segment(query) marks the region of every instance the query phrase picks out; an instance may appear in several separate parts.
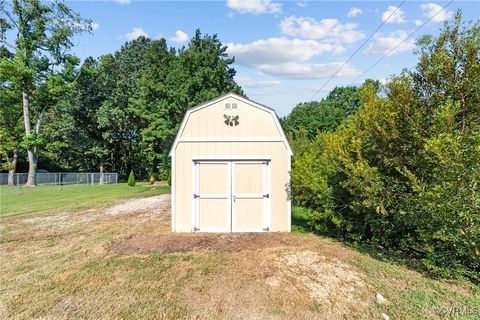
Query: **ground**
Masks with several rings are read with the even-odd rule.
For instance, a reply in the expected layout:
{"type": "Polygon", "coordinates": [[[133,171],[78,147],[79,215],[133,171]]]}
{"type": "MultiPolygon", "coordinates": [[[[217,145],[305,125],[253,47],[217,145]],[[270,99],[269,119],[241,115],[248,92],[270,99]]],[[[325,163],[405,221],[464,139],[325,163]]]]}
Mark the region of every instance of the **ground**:
{"type": "Polygon", "coordinates": [[[475,310],[480,303],[479,289],[465,283],[435,280],[391,262],[378,260],[353,250],[331,239],[302,233],[234,234],[174,234],[170,232],[170,195],[158,193],[158,189],[152,188],[141,199],[137,193],[124,194],[133,198],[102,205],[98,201],[89,209],[80,209],[66,205],[64,209],[3,218],[1,228],[0,318],[19,319],[41,318],[50,319],[258,319],[382,319],[384,313],[394,319],[415,319],[440,318],[448,314],[452,307],[465,308],[467,316],[460,319],[476,318],[475,310]],[[387,301],[379,304],[376,294],[381,294],[387,301]]]}

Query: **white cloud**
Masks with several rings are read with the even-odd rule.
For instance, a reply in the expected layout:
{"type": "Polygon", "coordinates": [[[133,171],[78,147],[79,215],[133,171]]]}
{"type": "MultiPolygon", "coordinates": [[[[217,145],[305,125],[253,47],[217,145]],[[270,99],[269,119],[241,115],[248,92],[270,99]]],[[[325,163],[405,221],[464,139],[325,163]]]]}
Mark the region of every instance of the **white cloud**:
{"type": "Polygon", "coordinates": [[[394,6],[388,6],[388,8],[382,15],[382,20],[387,22],[385,23],[397,23],[401,24],[402,23],[406,23],[407,21],[405,17],[405,13],[399,8],[394,6]]]}
{"type": "Polygon", "coordinates": [[[353,43],[365,37],[365,35],[360,31],[356,30],[357,25],[352,23],[341,24],[337,19],[327,19],[317,20],[310,18],[292,16],[282,19],[280,26],[282,34],[286,35],[299,37],[305,39],[322,39],[330,41],[348,43],[353,43]]]}
{"type": "Polygon", "coordinates": [[[297,6],[304,8],[308,6],[307,5],[308,1],[306,0],[299,0],[296,2],[297,6]]]}
{"type": "Polygon", "coordinates": [[[267,88],[276,86],[281,84],[282,83],[278,80],[256,80],[249,77],[243,76],[236,76],[234,80],[244,88],[267,88]]]}
{"type": "MultiPolygon", "coordinates": [[[[287,63],[276,65],[265,65],[259,66],[259,69],[265,73],[270,75],[294,79],[311,79],[326,78],[331,76],[342,66],[344,62],[335,62],[322,64],[314,63],[287,63]]],[[[358,74],[358,71],[347,63],[336,76],[353,76],[358,74]]]]}
{"type": "Polygon", "coordinates": [[[254,67],[259,65],[270,64],[274,64],[306,61],[314,56],[324,53],[341,53],[345,51],[343,47],[339,45],[318,42],[314,40],[288,39],[284,37],[272,38],[257,40],[247,44],[239,44],[229,43],[227,50],[230,56],[235,56],[236,62],[242,65],[254,67]]]}
{"type": "Polygon", "coordinates": [[[282,8],[282,4],[274,2],[270,0],[227,0],[227,7],[240,13],[251,13],[255,14],[270,13],[280,13],[282,8]]]}
{"type": "Polygon", "coordinates": [[[362,13],[362,10],[358,8],[352,7],[347,14],[348,17],[355,17],[362,13]]]}
{"type": "Polygon", "coordinates": [[[390,54],[408,51],[414,49],[415,43],[413,39],[409,39],[400,45],[399,44],[407,38],[407,32],[402,30],[398,30],[387,35],[379,34],[375,36],[370,44],[365,51],[366,54],[373,55],[383,55],[387,54],[392,50],[398,45],[400,46],[390,54]]]}
{"type": "Polygon", "coordinates": [[[121,4],[130,4],[131,2],[131,0],[112,0],[115,2],[121,4]]]}
{"type": "Polygon", "coordinates": [[[444,10],[442,12],[442,6],[439,5],[435,3],[428,3],[424,4],[421,4],[421,8],[425,17],[429,18],[433,18],[432,19],[431,21],[436,22],[442,22],[447,20],[453,17],[453,12],[444,10]]]}
{"type": "Polygon", "coordinates": [[[177,30],[175,34],[175,36],[170,37],[169,40],[180,44],[186,42],[189,38],[188,34],[180,30],[177,30]]]}
{"type": "Polygon", "coordinates": [[[92,22],[90,25],[92,29],[93,30],[97,30],[100,26],[100,24],[96,22],[92,22]]]}
{"type": "Polygon", "coordinates": [[[125,33],[123,37],[127,40],[129,41],[134,40],[141,36],[148,37],[148,35],[142,28],[138,27],[134,27],[131,32],[129,32],[125,33]]]}
{"type": "Polygon", "coordinates": [[[423,23],[423,21],[418,19],[414,20],[415,25],[418,26],[422,25],[423,23]]]}
{"type": "MultiPolygon", "coordinates": [[[[227,50],[228,54],[235,57],[236,63],[259,70],[264,74],[288,78],[299,79],[316,79],[331,76],[340,66],[344,62],[334,62],[325,64],[313,63],[308,62],[311,58],[324,53],[341,53],[346,50],[340,45],[319,42],[314,40],[288,39],[284,37],[272,38],[258,40],[247,44],[236,44],[230,43],[227,50]]],[[[339,74],[339,76],[352,75],[357,72],[352,66],[346,65],[339,74]]]]}

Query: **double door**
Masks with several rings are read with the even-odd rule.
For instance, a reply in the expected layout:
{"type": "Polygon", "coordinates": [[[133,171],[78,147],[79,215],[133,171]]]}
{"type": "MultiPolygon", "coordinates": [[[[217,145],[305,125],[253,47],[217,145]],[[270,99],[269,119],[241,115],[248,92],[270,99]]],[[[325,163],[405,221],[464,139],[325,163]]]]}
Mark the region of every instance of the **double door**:
{"type": "Polygon", "coordinates": [[[193,219],[194,231],[205,232],[263,232],[269,230],[270,220],[269,167],[269,161],[251,160],[231,160],[219,161],[208,160],[203,161],[194,161],[194,194],[193,209],[194,215],[193,219]]]}

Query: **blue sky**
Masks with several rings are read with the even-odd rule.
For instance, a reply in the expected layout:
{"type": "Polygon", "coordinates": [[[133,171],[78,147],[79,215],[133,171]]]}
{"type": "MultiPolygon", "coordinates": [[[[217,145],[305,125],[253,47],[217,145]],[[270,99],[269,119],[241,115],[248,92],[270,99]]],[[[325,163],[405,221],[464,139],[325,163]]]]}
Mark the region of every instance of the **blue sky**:
{"type": "Polygon", "coordinates": [[[406,68],[412,67],[417,59],[413,52],[414,40],[423,34],[437,34],[440,26],[458,9],[462,9],[465,21],[480,19],[480,1],[456,1],[434,18],[367,74],[355,82],[356,78],[447,3],[442,1],[407,1],[395,12],[401,1],[283,1],[261,0],[191,1],[172,2],[160,1],[113,0],[109,1],[68,1],[69,6],[94,22],[94,32],[78,37],[75,52],[83,59],[88,56],[96,57],[117,50],[126,41],[141,35],[147,35],[152,38],[166,37],[170,46],[180,47],[186,44],[198,27],[203,33],[218,34],[221,41],[229,46],[228,52],[236,58],[237,81],[241,84],[249,98],[275,108],[279,116],[285,116],[299,102],[308,101],[327,80],[383,21],[395,11],[387,22],[325,88],[316,94],[315,99],[323,98],[335,85],[347,85],[371,78],[384,80],[406,68]]]}

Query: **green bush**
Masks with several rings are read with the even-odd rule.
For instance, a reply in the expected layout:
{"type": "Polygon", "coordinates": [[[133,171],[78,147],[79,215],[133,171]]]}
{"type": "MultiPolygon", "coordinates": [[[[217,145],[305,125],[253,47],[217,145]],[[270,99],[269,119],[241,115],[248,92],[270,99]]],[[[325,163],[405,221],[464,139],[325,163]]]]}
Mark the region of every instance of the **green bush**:
{"type": "Polygon", "coordinates": [[[293,204],[310,209],[305,213],[313,230],[355,241],[359,241],[401,251],[412,257],[434,274],[444,276],[465,276],[478,281],[480,273],[480,65],[477,58],[480,47],[480,27],[461,23],[461,17],[458,12],[455,20],[445,25],[438,39],[427,35],[417,41],[420,60],[415,70],[392,79],[380,95],[374,84],[368,83],[359,90],[360,105],[358,111],[347,119],[333,132],[319,132],[314,140],[297,131],[292,142],[295,154],[291,176],[293,204]]]}
{"type": "Polygon", "coordinates": [[[127,184],[130,186],[135,186],[136,184],[136,182],[133,169],[132,169],[129,176],[127,184]]]}

